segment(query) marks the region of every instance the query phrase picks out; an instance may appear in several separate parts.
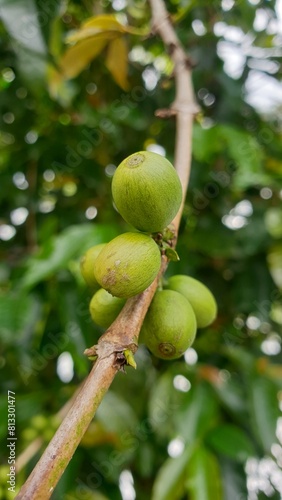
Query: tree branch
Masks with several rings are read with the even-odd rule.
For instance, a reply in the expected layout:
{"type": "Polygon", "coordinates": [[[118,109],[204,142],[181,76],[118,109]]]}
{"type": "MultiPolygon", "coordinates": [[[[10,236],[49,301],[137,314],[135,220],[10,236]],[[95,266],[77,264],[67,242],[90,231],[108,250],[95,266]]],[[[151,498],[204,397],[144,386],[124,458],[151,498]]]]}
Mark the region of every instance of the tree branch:
{"type": "MultiPolygon", "coordinates": [[[[18,474],[32,458],[35,454],[39,452],[44,443],[43,438],[39,436],[32,441],[22,452],[16,459],[16,469],[18,474]]],[[[74,393],[71,397],[61,408],[56,414],[55,416],[60,423],[67,414],[73,403],[77,395],[81,391],[82,382],[76,389],[74,393]]]]}
{"type": "MultiPolygon", "coordinates": [[[[95,348],[98,358],[75,400],[70,410],[29,477],[17,496],[17,500],[46,500],[50,497],[56,485],[72,457],[106,392],[110,386],[116,374],[125,363],[124,351],[128,349],[134,353],[137,348],[138,336],[146,313],[156,290],[160,278],[167,266],[167,259],[163,255],[161,269],[159,275],[149,288],[142,293],[128,300],[118,317],[101,338],[95,348]]],[[[159,34],[168,50],[175,66],[176,97],[169,114],[176,116],[176,135],[175,166],[181,181],[183,192],[183,200],[180,210],[172,223],[177,236],[190,174],[193,115],[197,110],[194,100],[189,61],[175,33],[163,0],[150,0],[153,30],[159,34]]]]}

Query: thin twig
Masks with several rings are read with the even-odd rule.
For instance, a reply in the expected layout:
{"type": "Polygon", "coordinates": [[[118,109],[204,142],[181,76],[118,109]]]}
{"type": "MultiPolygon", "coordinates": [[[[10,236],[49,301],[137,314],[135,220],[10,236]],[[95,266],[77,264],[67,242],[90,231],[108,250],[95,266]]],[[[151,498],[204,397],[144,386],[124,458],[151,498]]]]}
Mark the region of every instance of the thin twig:
{"type": "Polygon", "coordinates": [[[16,461],[16,468],[18,474],[25,466],[41,448],[44,442],[43,438],[42,438],[38,436],[27,446],[19,456],[16,461]]]}
{"type": "MultiPolygon", "coordinates": [[[[137,347],[137,340],[142,323],[157,287],[159,278],[167,266],[167,259],[163,255],[161,269],[159,275],[149,288],[139,295],[128,300],[121,313],[115,321],[100,339],[97,348],[98,358],[66,417],[59,428],[39,461],[17,496],[17,500],[45,500],[49,498],[62,474],[67,466],[111,383],[124,362],[123,353],[127,348],[134,352],[137,347]]],[[[177,235],[190,174],[193,113],[197,110],[194,101],[189,61],[175,33],[163,0],[150,0],[152,12],[152,21],[154,32],[159,34],[165,45],[175,66],[176,97],[171,107],[172,113],[176,115],[176,135],[175,166],[181,181],[183,192],[183,203],[173,222],[175,233],[177,235]]]]}

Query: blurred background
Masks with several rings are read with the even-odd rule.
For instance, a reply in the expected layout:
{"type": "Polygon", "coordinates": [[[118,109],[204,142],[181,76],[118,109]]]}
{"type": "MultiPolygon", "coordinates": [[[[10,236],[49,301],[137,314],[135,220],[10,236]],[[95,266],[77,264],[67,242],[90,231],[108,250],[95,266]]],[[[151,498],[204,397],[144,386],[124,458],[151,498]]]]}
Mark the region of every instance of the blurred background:
{"type": "MultiPolygon", "coordinates": [[[[52,499],[121,500],[182,500],[256,500],[282,498],[282,359],[281,348],[282,302],[282,169],[281,154],[282,96],[281,79],[282,0],[200,1],[171,0],[166,3],[177,33],[192,61],[195,96],[201,110],[194,123],[192,172],[177,248],[181,261],[169,265],[167,275],[186,273],[203,281],[215,294],[219,309],[218,318],[211,327],[198,331],[197,339],[182,359],[171,362],[154,359],[142,345],[136,355],[138,370],[127,369],[127,375],[118,374],[53,495],[52,499]]],[[[0,313],[1,441],[0,498],[15,498],[7,492],[7,390],[16,393],[17,489],[24,483],[63,416],[66,404],[92,367],[82,352],[95,343],[103,331],[92,323],[88,309],[91,293],[80,276],[79,259],[86,249],[130,229],[115,210],[111,196],[111,179],[119,162],[135,151],[146,149],[165,155],[173,162],[175,139],[174,121],[155,118],[154,111],[171,105],[175,93],[172,66],[159,37],[150,36],[150,9],[147,1],[109,0],[1,0],[0,43],[0,244],[0,313]],[[89,18],[106,14],[111,17],[89,22],[89,18]]]]}

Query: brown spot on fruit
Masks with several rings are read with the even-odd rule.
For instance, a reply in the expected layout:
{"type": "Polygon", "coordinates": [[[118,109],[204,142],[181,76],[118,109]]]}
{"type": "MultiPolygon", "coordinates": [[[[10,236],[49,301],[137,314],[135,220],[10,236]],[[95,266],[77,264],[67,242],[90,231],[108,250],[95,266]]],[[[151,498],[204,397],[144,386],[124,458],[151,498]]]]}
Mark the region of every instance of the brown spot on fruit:
{"type": "Polygon", "coordinates": [[[157,275],[161,264],[161,256],[159,248],[153,239],[147,235],[140,233],[133,233],[129,232],[120,235],[107,244],[99,256],[95,265],[95,277],[100,285],[105,288],[114,296],[124,298],[132,297],[145,290],[152,282],[157,275]]]}
{"type": "Polygon", "coordinates": [[[115,204],[119,212],[124,220],[140,231],[150,232],[156,232],[161,231],[170,224],[177,213],[181,204],[182,198],[182,188],[177,172],[169,161],[161,155],[147,151],[140,151],[128,157],[119,165],[114,174],[112,182],[112,193],[115,204]]]}
{"type": "Polygon", "coordinates": [[[195,338],[197,326],[195,315],[191,306],[187,300],[179,293],[172,290],[162,290],[156,292],[152,302],[149,308],[142,326],[142,340],[156,357],[164,359],[176,359],[183,355],[186,350],[191,346],[195,338]]]}

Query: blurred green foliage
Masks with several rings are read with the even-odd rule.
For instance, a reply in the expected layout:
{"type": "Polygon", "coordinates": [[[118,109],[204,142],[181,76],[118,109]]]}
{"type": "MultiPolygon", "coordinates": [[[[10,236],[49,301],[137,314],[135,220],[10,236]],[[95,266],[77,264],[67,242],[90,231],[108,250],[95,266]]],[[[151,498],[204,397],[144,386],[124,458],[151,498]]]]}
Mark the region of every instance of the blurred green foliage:
{"type": "MultiPolygon", "coordinates": [[[[271,103],[261,113],[252,105],[255,89],[249,90],[250,81],[261,84],[260,101],[275,97],[275,86],[281,74],[277,1],[169,1],[167,5],[178,34],[193,63],[194,93],[201,108],[194,127],[192,172],[177,248],[181,262],[171,262],[167,275],[185,273],[202,280],[215,294],[220,310],[214,325],[198,332],[194,346],[181,361],[167,362],[152,358],[142,345],[136,354],[137,370],[127,369],[127,377],[119,373],[51,498],[104,500],[135,499],[162,500],[281,499],[282,435],[281,427],[282,381],[281,329],[282,321],[282,220],[281,103],[271,103]],[[236,64],[235,52],[241,56],[241,68],[231,76],[236,64]]],[[[169,61],[159,37],[150,36],[150,9],[146,2],[123,1],[1,0],[0,125],[0,237],[1,241],[0,336],[1,417],[0,432],[2,442],[0,498],[9,498],[6,481],[7,465],[7,390],[16,392],[17,457],[38,437],[42,438],[40,449],[17,474],[17,489],[24,483],[58,424],[56,415],[88,373],[91,366],[82,351],[96,342],[102,330],[91,323],[88,307],[91,296],[79,273],[79,258],[88,247],[111,239],[129,228],[114,209],[111,197],[111,176],[119,162],[134,151],[162,146],[172,162],[175,143],[175,122],[154,117],[154,110],[171,105],[175,90],[169,61]],[[102,14],[117,15],[115,29],[105,22],[99,29],[104,41],[91,57],[84,52],[98,43],[98,35],[67,46],[69,34],[76,37],[82,22],[102,14]],[[69,352],[75,368],[71,381],[64,382],[57,373],[59,355],[69,352]],[[62,67],[76,78],[66,79],[59,73],[62,67]],[[78,47],[69,57],[63,56],[70,47],[78,47]]]]}

